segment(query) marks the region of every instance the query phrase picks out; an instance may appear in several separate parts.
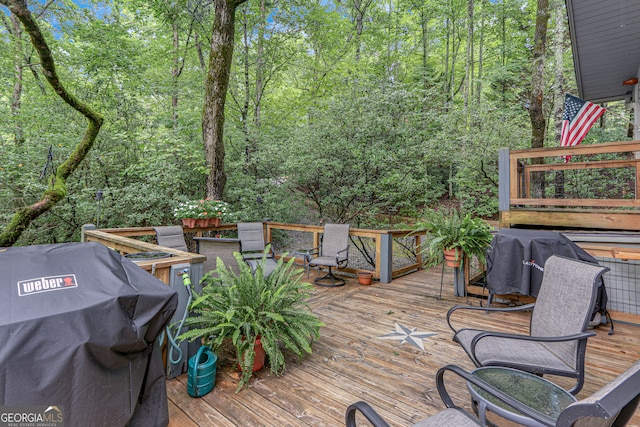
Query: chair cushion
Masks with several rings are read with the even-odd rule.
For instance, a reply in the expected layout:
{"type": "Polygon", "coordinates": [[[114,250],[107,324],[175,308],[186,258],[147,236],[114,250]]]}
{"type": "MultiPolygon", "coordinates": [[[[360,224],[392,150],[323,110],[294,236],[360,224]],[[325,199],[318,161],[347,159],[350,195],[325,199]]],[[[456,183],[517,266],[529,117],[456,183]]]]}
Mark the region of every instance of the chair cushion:
{"type": "MultiPolygon", "coordinates": [[[[535,341],[531,341],[494,337],[487,337],[482,339],[476,347],[476,356],[481,365],[494,365],[509,366],[529,370],[534,367],[544,368],[547,370],[551,369],[571,374],[575,372],[575,367],[567,364],[556,355],[548,349],[548,345],[535,341]]],[[[454,337],[468,353],[470,353],[471,343],[474,337],[486,331],[470,329],[461,329],[454,337]]]]}
{"type": "MultiPolygon", "coordinates": [[[[244,260],[259,260],[263,258],[265,254],[263,253],[265,252],[250,252],[248,253],[242,253],[242,256],[244,260]]],[[[266,258],[273,258],[269,253],[266,258]]]]}
{"type": "Polygon", "coordinates": [[[463,427],[472,426],[474,427],[482,425],[468,413],[460,409],[452,408],[448,408],[414,425],[413,427],[439,427],[448,426],[463,427]]]}
{"type": "Polygon", "coordinates": [[[318,265],[325,266],[338,267],[335,256],[331,257],[332,256],[323,256],[319,257],[313,258],[309,261],[309,265],[318,265]]]}

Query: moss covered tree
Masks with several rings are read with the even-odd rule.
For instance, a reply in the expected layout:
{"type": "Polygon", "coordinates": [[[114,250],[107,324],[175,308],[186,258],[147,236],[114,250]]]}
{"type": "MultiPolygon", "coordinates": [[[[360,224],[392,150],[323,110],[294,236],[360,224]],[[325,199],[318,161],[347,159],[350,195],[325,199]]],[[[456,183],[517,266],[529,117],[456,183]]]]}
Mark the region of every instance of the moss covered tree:
{"type": "Polygon", "coordinates": [[[50,187],[41,195],[40,199],[30,205],[17,210],[12,219],[0,233],[0,247],[13,245],[18,239],[24,230],[37,218],[48,211],[65,197],[67,190],[67,178],[77,169],[93,146],[101,126],[104,120],[102,116],[76,97],[65,88],[56,71],[55,63],[50,49],[44,36],[35,18],[28,8],[27,2],[23,0],[0,0],[0,4],[8,7],[12,14],[18,18],[31,40],[32,45],[38,54],[43,74],[57,95],[67,104],[85,117],[87,121],[87,127],[81,140],[65,161],[54,171],[50,187]]]}

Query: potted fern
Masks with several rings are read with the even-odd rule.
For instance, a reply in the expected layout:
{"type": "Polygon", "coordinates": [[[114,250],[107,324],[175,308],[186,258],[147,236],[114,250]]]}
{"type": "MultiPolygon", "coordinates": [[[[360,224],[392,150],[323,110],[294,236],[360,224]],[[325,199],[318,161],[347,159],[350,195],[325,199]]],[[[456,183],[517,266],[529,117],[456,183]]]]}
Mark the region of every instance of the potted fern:
{"type": "Polygon", "coordinates": [[[447,264],[457,268],[465,255],[476,258],[483,266],[486,262],[486,250],[489,246],[493,238],[492,227],[485,221],[479,218],[473,218],[470,213],[462,215],[455,209],[448,210],[430,210],[426,212],[423,220],[416,224],[416,228],[413,234],[426,232],[428,241],[422,248],[421,253],[424,257],[424,265],[429,268],[441,263],[444,253],[447,264]],[[449,252],[449,259],[446,258],[449,252]]]}
{"type": "Polygon", "coordinates": [[[264,259],[254,274],[239,253],[234,253],[240,269],[238,274],[225,266],[219,257],[217,261],[218,268],[203,276],[203,288],[201,293],[196,295],[190,308],[192,315],[185,321],[190,330],[181,335],[181,339],[201,339],[216,352],[223,344],[230,342],[236,351],[237,362],[240,367],[241,373],[237,391],[247,384],[253,374],[256,355],[256,344],[260,342],[268,359],[271,372],[278,375],[285,370],[284,348],[301,357],[306,353],[311,354],[311,340],[318,338],[322,323],[316,315],[311,312],[307,302],[314,287],[302,281],[304,270],[295,267],[293,258],[286,263],[280,258],[274,271],[265,278],[263,273],[264,259]]]}

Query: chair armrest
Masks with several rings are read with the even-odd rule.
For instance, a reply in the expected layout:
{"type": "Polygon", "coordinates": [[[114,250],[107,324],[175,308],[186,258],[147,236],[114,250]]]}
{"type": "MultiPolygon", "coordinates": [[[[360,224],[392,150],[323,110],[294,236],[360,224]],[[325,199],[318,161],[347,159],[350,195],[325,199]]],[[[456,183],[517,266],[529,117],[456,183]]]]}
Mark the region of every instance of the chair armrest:
{"type": "Polygon", "coordinates": [[[457,408],[446,389],[444,379],[444,375],[447,371],[452,372],[469,382],[500,400],[525,415],[547,426],[556,426],[555,420],[539,412],[516,400],[472,374],[455,365],[448,365],[439,369],[436,375],[436,383],[438,392],[445,405],[449,408],[457,408]]]}
{"type": "Polygon", "coordinates": [[[265,245],[265,253],[266,253],[268,249],[268,254],[272,259],[275,255],[275,253],[273,249],[273,245],[272,242],[266,242],[265,245]]]}
{"type": "Polygon", "coordinates": [[[475,336],[471,342],[469,350],[473,360],[477,360],[476,355],[476,347],[479,341],[484,338],[489,337],[512,339],[515,339],[525,341],[546,342],[548,343],[581,340],[585,340],[590,337],[596,335],[596,333],[592,331],[588,331],[570,335],[553,337],[534,337],[526,335],[522,335],[507,333],[490,331],[486,331],[475,336]]]}
{"type": "Polygon", "coordinates": [[[544,342],[561,342],[585,339],[596,335],[596,333],[592,331],[588,331],[564,336],[546,337],[537,337],[533,336],[491,331],[486,331],[474,337],[472,343],[476,342],[485,337],[493,337],[531,341],[544,342]]]}
{"type": "Polygon", "coordinates": [[[448,325],[453,332],[456,333],[459,331],[453,327],[450,319],[453,313],[458,310],[470,310],[492,312],[515,312],[522,311],[533,308],[535,304],[531,303],[532,304],[528,304],[516,307],[507,307],[503,308],[499,307],[480,307],[472,306],[456,305],[449,309],[447,313],[447,321],[448,325]]]}
{"type": "Polygon", "coordinates": [[[345,416],[345,423],[346,427],[356,427],[355,417],[357,412],[361,412],[374,427],[391,427],[370,405],[363,401],[359,401],[350,405],[347,409],[345,416]]]}
{"type": "Polygon", "coordinates": [[[348,245],[345,249],[337,251],[336,254],[336,261],[339,265],[342,262],[347,261],[348,263],[348,245]],[[347,253],[345,254],[347,255],[342,257],[339,255],[343,253],[347,253]]]}
{"type": "Polygon", "coordinates": [[[294,257],[295,256],[300,256],[304,258],[307,262],[311,257],[313,255],[318,255],[319,253],[319,247],[314,247],[316,248],[308,248],[298,249],[293,252],[294,257]]]}

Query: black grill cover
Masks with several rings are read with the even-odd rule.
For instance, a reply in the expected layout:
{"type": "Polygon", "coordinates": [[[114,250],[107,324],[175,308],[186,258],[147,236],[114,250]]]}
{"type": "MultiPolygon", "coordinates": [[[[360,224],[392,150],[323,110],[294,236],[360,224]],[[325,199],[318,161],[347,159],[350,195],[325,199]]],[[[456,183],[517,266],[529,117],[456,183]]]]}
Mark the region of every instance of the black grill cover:
{"type": "Polygon", "coordinates": [[[172,316],[177,306],[177,293],[168,286],[114,251],[98,243],[67,243],[69,244],[11,247],[0,251],[0,397],[0,404],[6,406],[47,405],[62,407],[65,426],[102,426],[147,425],[160,426],[168,424],[168,415],[165,382],[160,349],[153,342],[172,316]]]}
{"type": "Polygon", "coordinates": [[[557,255],[572,259],[598,264],[597,260],[573,242],[560,233],[534,230],[510,229],[501,229],[494,237],[490,248],[487,252],[487,287],[492,294],[505,294],[518,293],[524,295],[537,296],[541,286],[545,261],[552,255],[557,255]]]}

